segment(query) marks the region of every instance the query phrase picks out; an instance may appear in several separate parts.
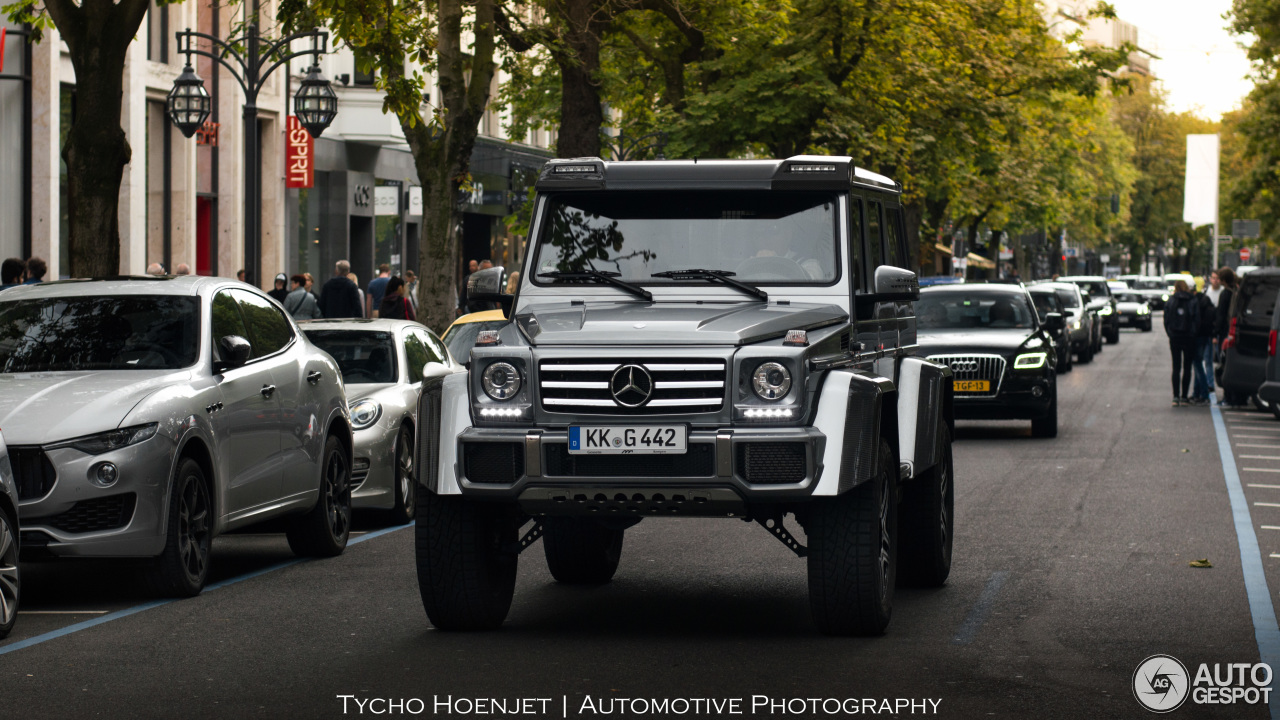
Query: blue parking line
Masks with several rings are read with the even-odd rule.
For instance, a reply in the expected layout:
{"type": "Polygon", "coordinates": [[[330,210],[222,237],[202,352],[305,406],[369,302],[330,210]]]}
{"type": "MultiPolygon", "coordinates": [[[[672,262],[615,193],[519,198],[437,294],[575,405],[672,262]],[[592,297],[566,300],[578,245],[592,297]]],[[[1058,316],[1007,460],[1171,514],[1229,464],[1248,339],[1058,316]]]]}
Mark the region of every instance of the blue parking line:
{"type": "Polygon", "coordinates": [[[953,638],[952,644],[959,645],[966,645],[972,642],[986,620],[994,604],[995,599],[1010,574],[1006,571],[995,571],[986,584],[982,593],[953,638]]]}
{"type": "MultiPolygon", "coordinates": [[[[151,601],[68,626],[7,645],[0,646],[0,656],[30,647],[138,613],[175,602],[178,599],[162,599],[151,601]]],[[[310,561],[305,558],[294,558],[251,572],[208,585],[204,589],[205,593],[213,591],[281,569],[310,561]]],[[[358,544],[362,542],[413,526],[413,522],[372,532],[348,540],[348,546],[358,544]]]]}
{"type": "MultiPolygon", "coordinates": [[[[1218,406],[1212,405],[1211,410],[1238,541],[1245,585],[1261,661],[1273,668],[1280,668],[1280,630],[1266,580],[1261,554],[1223,418],[1218,406]]],[[[1271,720],[1280,720],[1280,698],[1273,692],[1270,702],[1271,720]]]]}

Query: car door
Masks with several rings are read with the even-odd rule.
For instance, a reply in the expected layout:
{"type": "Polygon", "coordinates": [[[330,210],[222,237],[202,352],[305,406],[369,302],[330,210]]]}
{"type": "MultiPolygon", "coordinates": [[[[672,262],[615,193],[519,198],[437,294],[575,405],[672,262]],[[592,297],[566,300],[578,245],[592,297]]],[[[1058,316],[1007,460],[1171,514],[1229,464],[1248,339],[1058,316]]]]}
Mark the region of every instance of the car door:
{"type": "MultiPolygon", "coordinates": [[[[217,447],[216,460],[220,475],[225,481],[225,496],[221,505],[224,516],[234,520],[252,514],[253,509],[278,499],[280,488],[278,457],[280,451],[278,395],[274,392],[265,392],[264,388],[274,383],[270,366],[252,357],[243,367],[225,370],[216,377],[220,401],[210,416],[217,447]]],[[[233,335],[253,341],[236,297],[240,291],[225,289],[215,293],[211,305],[211,324],[214,362],[220,361],[218,343],[221,338],[233,335]]]]}
{"type": "Polygon", "coordinates": [[[1254,358],[1267,358],[1272,314],[1275,308],[1278,292],[1280,288],[1280,278],[1266,275],[1247,279],[1240,292],[1240,297],[1235,306],[1237,313],[1237,350],[1241,355],[1254,358]]]}

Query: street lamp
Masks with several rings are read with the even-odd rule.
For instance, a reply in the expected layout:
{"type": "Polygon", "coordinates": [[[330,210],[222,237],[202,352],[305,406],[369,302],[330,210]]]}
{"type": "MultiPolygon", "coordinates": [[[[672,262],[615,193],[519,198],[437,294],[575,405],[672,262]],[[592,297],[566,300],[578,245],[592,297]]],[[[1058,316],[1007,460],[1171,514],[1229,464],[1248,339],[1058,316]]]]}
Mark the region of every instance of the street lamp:
{"type": "Polygon", "coordinates": [[[208,34],[187,30],[177,33],[177,51],[186,54],[187,63],[183,72],[175,81],[167,101],[167,111],[172,122],[189,138],[202,126],[211,109],[211,99],[191,64],[192,54],[211,58],[226,67],[241,86],[245,94],[243,110],[244,144],[244,245],[246,281],[255,285],[260,279],[261,190],[260,177],[261,153],[257,123],[257,98],[268,77],[278,68],[293,59],[305,55],[313,55],[313,64],[294,98],[295,111],[303,125],[313,137],[318,137],[334,119],[337,107],[336,94],[319,70],[318,58],[327,52],[328,33],[318,30],[296,33],[274,42],[261,40],[256,22],[247,25],[244,37],[225,41],[208,34]],[[312,48],[299,52],[289,52],[291,42],[310,37],[312,48]],[[193,43],[193,38],[207,41],[214,50],[202,50],[193,43]]]}

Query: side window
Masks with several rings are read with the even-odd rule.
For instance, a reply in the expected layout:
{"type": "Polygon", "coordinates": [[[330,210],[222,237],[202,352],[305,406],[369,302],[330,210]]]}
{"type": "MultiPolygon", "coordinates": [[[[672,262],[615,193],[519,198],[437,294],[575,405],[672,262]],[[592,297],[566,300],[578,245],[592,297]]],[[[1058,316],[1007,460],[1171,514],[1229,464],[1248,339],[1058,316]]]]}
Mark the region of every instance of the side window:
{"type": "Polygon", "coordinates": [[[427,349],[419,335],[413,331],[406,331],[404,335],[404,347],[407,366],[406,373],[409,384],[421,383],[423,366],[430,360],[427,349]]]}
{"type": "Polygon", "coordinates": [[[891,207],[886,209],[885,226],[886,236],[887,258],[888,264],[905,269],[910,269],[910,264],[906,261],[907,255],[903,234],[903,221],[901,208],[891,207]]]}
{"type": "Polygon", "coordinates": [[[252,343],[244,324],[238,304],[229,291],[221,291],[214,296],[212,303],[211,319],[212,331],[212,345],[214,358],[219,360],[218,343],[222,338],[233,335],[243,337],[252,343]]]}
{"type": "Polygon", "coordinates": [[[876,268],[883,264],[881,206],[880,202],[870,201],[868,205],[868,211],[867,224],[868,228],[867,239],[867,259],[868,275],[873,276],[876,268]]]}
{"type": "Polygon", "coordinates": [[[863,254],[862,249],[863,224],[862,220],[863,212],[863,204],[861,198],[854,196],[848,196],[849,214],[849,235],[848,250],[850,257],[849,261],[851,284],[855,291],[860,281],[859,271],[863,254]]]}
{"type": "Polygon", "coordinates": [[[253,346],[252,358],[256,359],[273,354],[284,348],[293,338],[292,328],[280,309],[269,300],[252,293],[236,290],[232,293],[240,307],[250,334],[249,338],[253,346]]]}
{"type": "Polygon", "coordinates": [[[448,351],[445,345],[433,335],[428,332],[418,330],[414,332],[420,336],[425,346],[428,357],[427,361],[432,362],[446,363],[446,358],[448,355],[448,351]]]}

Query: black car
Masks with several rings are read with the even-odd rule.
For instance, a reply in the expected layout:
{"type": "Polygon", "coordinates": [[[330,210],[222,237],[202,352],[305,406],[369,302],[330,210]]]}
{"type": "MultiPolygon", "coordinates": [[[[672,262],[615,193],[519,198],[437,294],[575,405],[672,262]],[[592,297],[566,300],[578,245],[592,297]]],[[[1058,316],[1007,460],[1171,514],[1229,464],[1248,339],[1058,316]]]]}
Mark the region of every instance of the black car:
{"type": "Polygon", "coordinates": [[[1228,404],[1241,405],[1252,399],[1260,408],[1268,405],[1267,399],[1258,397],[1259,390],[1267,378],[1266,364],[1275,352],[1276,342],[1272,322],[1272,318],[1280,292],[1280,269],[1267,268],[1252,271],[1241,280],[1239,291],[1233,294],[1229,311],[1228,334],[1224,342],[1218,383],[1224,389],[1224,399],[1228,404]]]}
{"type": "Polygon", "coordinates": [[[1088,307],[1092,310],[1096,311],[1103,325],[1102,333],[1108,343],[1118,344],[1120,336],[1120,320],[1117,308],[1117,304],[1106,279],[1100,276],[1065,276],[1057,278],[1059,282],[1070,282],[1076,284],[1090,296],[1088,307]]]}
{"type": "Polygon", "coordinates": [[[1047,313],[1045,323],[1041,323],[1029,292],[1021,285],[957,285],[924,288],[916,305],[920,353],[930,360],[950,366],[954,374],[954,414],[957,419],[1031,419],[1033,437],[1054,437],[1057,433],[1056,375],[1057,355],[1051,329],[1061,329],[1064,323],[1061,313],[1047,313]]]}
{"type": "Polygon", "coordinates": [[[1069,372],[1073,368],[1071,336],[1065,323],[1066,318],[1070,315],[1063,302],[1063,298],[1059,296],[1059,291],[1051,286],[1033,286],[1027,287],[1041,323],[1046,324],[1048,313],[1058,313],[1064,318],[1063,326],[1058,330],[1051,330],[1050,333],[1054,340],[1054,347],[1057,354],[1057,363],[1055,370],[1059,373],[1069,372]]]}

